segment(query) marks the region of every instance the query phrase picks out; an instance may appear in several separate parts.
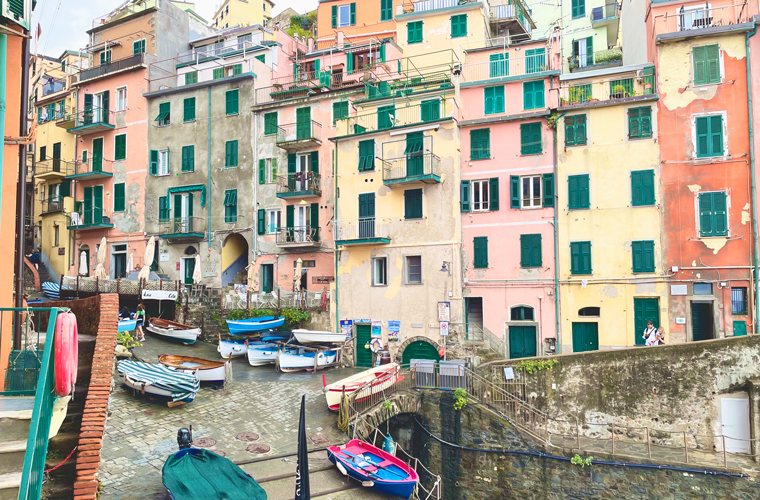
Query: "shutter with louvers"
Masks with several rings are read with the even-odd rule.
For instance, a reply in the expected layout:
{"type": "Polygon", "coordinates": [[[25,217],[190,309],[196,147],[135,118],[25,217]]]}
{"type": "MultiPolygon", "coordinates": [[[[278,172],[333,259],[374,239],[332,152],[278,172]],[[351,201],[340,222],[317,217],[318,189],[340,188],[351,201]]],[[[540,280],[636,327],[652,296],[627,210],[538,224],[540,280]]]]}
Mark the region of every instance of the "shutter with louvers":
{"type": "Polygon", "coordinates": [[[520,235],[521,260],[521,267],[530,267],[530,235],[520,235]]]}
{"type": "Polygon", "coordinates": [[[312,203],[311,206],[310,222],[312,234],[312,238],[314,242],[319,242],[319,203],[312,203]]]}
{"type": "Polygon", "coordinates": [[[470,212],[470,180],[462,180],[460,190],[460,204],[461,212],[470,212]]]}
{"type": "Polygon", "coordinates": [[[93,190],[93,223],[98,224],[102,223],[103,207],[103,186],[95,186],[93,190]]]}
{"type": "Polygon", "coordinates": [[[694,74],[693,79],[695,85],[698,85],[707,83],[706,60],[706,54],[705,47],[701,46],[702,47],[693,47],[692,51],[694,74]]]}
{"type": "Polygon", "coordinates": [[[262,235],[266,233],[266,213],[264,209],[258,209],[257,214],[257,234],[262,235]]]}
{"type": "Polygon", "coordinates": [[[264,184],[265,182],[265,159],[259,159],[258,170],[258,183],[260,184],[264,184]]]}
{"type": "Polygon", "coordinates": [[[542,267],[542,238],[541,234],[536,234],[531,236],[531,254],[530,252],[531,262],[532,266],[537,267],[542,267]]]}
{"type": "Polygon", "coordinates": [[[419,219],[423,217],[422,202],[422,189],[404,190],[405,210],[405,219],[419,219]]]}
{"type": "Polygon", "coordinates": [[[489,178],[489,210],[493,211],[495,210],[499,210],[499,177],[489,178]]]}
{"type": "Polygon", "coordinates": [[[110,105],[109,101],[110,91],[104,91],[101,95],[101,100],[100,121],[103,123],[109,123],[110,114],[109,113],[110,105]]]}
{"type": "Polygon", "coordinates": [[[488,268],[488,247],[487,243],[488,239],[487,237],[475,237],[473,240],[474,260],[473,265],[474,268],[488,268]]]}
{"type": "Polygon", "coordinates": [[[312,151],[314,152],[310,152],[310,169],[313,174],[317,174],[319,173],[319,169],[318,152],[316,151],[312,151]]]}
{"type": "Polygon", "coordinates": [[[70,197],[71,195],[71,182],[72,181],[68,180],[62,182],[59,187],[59,196],[62,200],[65,197],[70,197]]]}
{"type": "Polygon", "coordinates": [[[333,5],[331,9],[331,20],[332,18],[331,27],[336,29],[337,25],[337,6],[333,5]]]}
{"type": "MultiPolygon", "coordinates": [[[[126,134],[122,134],[115,136],[115,145],[114,160],[122,160],[126,158],[126,134]]],[[[56,157],[55,148],[54,144],[54,158],[56,157]]],[[[60,145],[58,145],[59,149],[60,151],[60,145]]]]}
{"type": "Polygon", "coordinates": [[[159,204],[158,202],[159,210],[159,221],[165,221],[169,220],[169,216],[168,197],[159,197],[159,204]]]}
{"type": "Polygon", "coordinates": [[[233,115],[238,114],[239,110],[238,101],[238,89],[227,91],[225,95],[226,99],[226,115],[233,115]]]}
{"type": "Polygon", "coordinates": [[[189,98],[183,100],[183,121],[187,122],[195,120],[195,97],[189,98]]]}
{"type": "Polygon", "coordinates": [[[699,196],[700,229],[700,236],[714,236],[712,201],[712,193],[701,193],[699,196]]]}
{"type": "Polygon", "coordinates": [[[351,3],[350,6],[350,25],[352,26],[356,25],[356,3],[351,3]]]}
{"type": "Polygon", "coordinates": [[[295,209],[294,205],[287,205],[286,208],[286,227],[291,230],[294,226],[295,213],[295,209]]]}
{"type": "Polygon", "coordinates": [[[120,212],[125,210],[125,183],[118,183],[114,185],[114,212],[120,212]]]}
{"type": "Polygon", "coordinates": [[[150,160],[149,171],[150,175],[157,175],[158,173],[158,151],[156,150],[151,150],[150,153],[150,160]]]}
{"type": "Polygon", "coordinates": [[[713,221],[713,227],[714,235],[719,236],[725,236],[727,233],[726,200],[726,194],[723,192],[712,193],[713,221]]]}
{"type": "Polygon", "coordinates": [[[722,121],[722,116],[717,115],[709,117],[710,131],[710,153],[715,156],[719,156],[723,154],[723,144],[722,121]]]}
{"type": "Polygon", "coordinates": [[[652,135],[651,120],[651,108],[647,107],[645,108],[641,108],[640,113],[641,129],[641,133],[642,137],[649,137],[652,135]]]}
{"type": "Polygon", "coordinates": [[[85,225],[89,225],[93,224],[93,187],[84,187],[84,199],[83,204],[84,208],[83,219],[85,225]]]}
{"type": "Polygon", "coordinates": [[[706,70],[707,83],[720,83],[719,52],[719,45],[711,45],[706,47],[705,48],[706,70]]]}
{"type": "Polygon", "coordinates": [[[554,207],[554,173],[542,174],[543,190],[543,207],[554,207]]]}
{"type": "Polygon", "coordinates": [[[278,173],[277,158],[275,157],[271,159],[271,168],[272,182],[276,182],[278,173]]]}
{"type": "Polygon", "coordinates": [[[520,209],[520,176],[510,176],[510,208],[515,209],[520,209]]]}

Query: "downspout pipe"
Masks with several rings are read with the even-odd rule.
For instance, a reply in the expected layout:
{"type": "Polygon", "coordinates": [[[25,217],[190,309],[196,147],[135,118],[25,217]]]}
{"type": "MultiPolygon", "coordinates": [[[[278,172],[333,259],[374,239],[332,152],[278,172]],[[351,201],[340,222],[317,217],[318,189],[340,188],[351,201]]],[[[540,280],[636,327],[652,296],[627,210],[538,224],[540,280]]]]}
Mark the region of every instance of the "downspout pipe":
{"type": "Polygon", "coordinates": [[[554,255],[555,259],[554,272],[555,300],[555,317],[556,327],[557,349],[556,353],[561,354],[560,313],[559,267],[558,236],[558,194],[557,190],[558,182],[558,160],[557,137],[557,128],[559,125],[559,121],[567,112],[563,112],[557,116],[553,130],[553,174],[555,187],[554,198],[553,223],[554,231],[554,255]]]}
{"type": "Polygon", "coordinates": [[[208,87],[208,130],[207,137],[208,135],[207,154],[208,159],[207,162],[207,168],[208,174],[207,179],[207,197],[206,201],[207,207],[207,220],[208,248],[210,253],[211,247],[211,242],[212,238],[211,231],[211,123],[212,119],[211,114],[211,84],[208,87]]]}
{"type": "Polygon", "coordinates": [[[335,295],[335,307],[336,329],[336,333],[340,333],[340,329],[338,293],[339,284],[338,267],[338,261],[339,251],[335,243],[337,215],[338,185],[337,187],[338,179],[337,171],[339,148],[339,141],[335,138],[335,156],[332,167],[333,169],[334,188],[333,207],[333,219],[332,226],[333,234],[334,256],[335,295]]]}
{"type": "MultiPolygon", "coordinates": [[[[17,212],[16,229],[16,252],[15,259],[16,284],[15,307],[19,308],[23,306],[24,272],[24,255],[26,208],[26,170],[27,144],[19,144],[19,174],[18,178],[16,208],[17,212]]],[[[22,38],[22,47],[21,90],[20,100],[19,137],[27,136],[28,90],[28,69],[30,57],[29,38],[22,38]]],[[[15,323],[14,350],[20,350],[22,346],[22,326],[21,315],[17,313],[15,323]]],[[[3,64],[7,67],[7,56],[3,64]]]]}
{"type": "MultiPolygon", "coordinates": [[[[7,54],[7,35],[4,33],[0,33],[0,119],[0,136],[5,137],[5,132],[6,98],[7,54]]],[[[3,172],[4,146],[0,150],[0,180],[2,180],[3,172]]],[[[0,189],[0,216],[2,213],[2,189],[0,189]]]]}
{"type": "Polygon", "coordinates": [[[749,139],[752,201],[753,213],[753,239],[754,275],[755,301],[754,331],[758,334],[758,318],[760,318],[760,301],[758,301],[758,297],[760,278],[758,275],[758,235],[756,182],[755,173],[754,139],[753,122],[752,91],[752,83],[750,57],[750,50],[749,39],[757,33],[757,24],[756,22],[751,33],[746,33],[746,54],[748,102],[749,124],[749,139]]]}

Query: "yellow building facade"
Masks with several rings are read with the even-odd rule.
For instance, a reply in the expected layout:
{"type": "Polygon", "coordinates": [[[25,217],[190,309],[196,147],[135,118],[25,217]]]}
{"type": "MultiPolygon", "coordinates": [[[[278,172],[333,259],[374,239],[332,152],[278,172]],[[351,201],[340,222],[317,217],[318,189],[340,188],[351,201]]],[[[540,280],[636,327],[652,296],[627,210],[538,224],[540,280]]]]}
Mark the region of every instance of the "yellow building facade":
{"type": "Polygon", "coordinates": [[[262,0],[261,2],[242,0],[226,0],[218,9],[213,18],[213,28],[218,29],[223,29],[239,25],[244,26],[258,25],[265,26],[272,17],[272,11],[275,4],[269,0],[262,0]]]}
{"type": "Polygon", "coordinates": [[[654,86],[654,69],[651,64],[561,77],[561,102],[557,117],[558,260],[560,273],[561,349],[562,353],[625,347],[645,343],[642,334],[649,319],[657,326],[668,326],[667,275],[660,238],[662,221],[662,200],[659,153],[657,141],[657,96],[654,86]]]}

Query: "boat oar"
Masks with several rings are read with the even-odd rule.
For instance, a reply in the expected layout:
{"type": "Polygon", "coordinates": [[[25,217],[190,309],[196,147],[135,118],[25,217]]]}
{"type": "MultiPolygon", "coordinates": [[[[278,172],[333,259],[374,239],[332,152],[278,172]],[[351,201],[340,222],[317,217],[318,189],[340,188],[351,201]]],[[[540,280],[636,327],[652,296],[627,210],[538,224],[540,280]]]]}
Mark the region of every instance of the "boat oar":
{"type": "MultiPolygon", "coordinates": [[[[379,469],[382,469],[390,473],[400,477],[408,478],[410,474],[400,474],[383,466],[374,463],[370,460],[362,456],[357,456],[343,450],[340,450],[340,452],[350,457],[354,458],[358,458],[379,469]]],[[[375,472],[372,472],[359,465],[354,462],[353,465],[357,466],[369,474],[375,474],[375,472]]]]}

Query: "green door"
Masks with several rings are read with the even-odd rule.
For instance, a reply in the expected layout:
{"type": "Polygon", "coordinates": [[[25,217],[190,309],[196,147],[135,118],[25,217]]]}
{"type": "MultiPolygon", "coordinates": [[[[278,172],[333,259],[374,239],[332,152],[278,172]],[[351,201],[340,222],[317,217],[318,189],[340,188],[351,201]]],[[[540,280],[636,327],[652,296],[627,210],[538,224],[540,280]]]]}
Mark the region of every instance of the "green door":
{"type": "Polygon", "coordinates": [[[573,352],[582,352],[598,350],[598,323],[575,322],[572,324],[573,346],[573,352]]]}
{"type": "Polygon", "coordinates": [[[403,352],[402,357],[402,364],[405,365],[409,364],[411,359],[421,359],[426,360],[439,361],[440,357],[436,348],[427,342],[417,341],[408,345],[403,352]]]}
{"type": "Polygon", "coordinates": [[[103,148],[103,138],[99,138],[97,139],[93,139],[92,144],[93,148],[92,157],[92,172],[102,172],[103,148]]]}
{"type": "Polygon", "coordinates": [[[713,323],[712,304],[704,302],[692,302],[691,304],[693,339],[695,341],[713,339],[713,323]]]}
{"type": "Polygon", "coordinates": [[[311,122],[310,107],[306,107],[304,108],[298,108],[296,111],[296,126],[297,140],[303,140],[311,138],[311,122]]]}
{"type": "Polygon", "coordinates": [[[195,267],[195,258],[186,258],[185,261],[184,284],[192,284],[194,283],[193,279],[193,275],[195,267]]]}
{"type": "Polygon", "coordinates": [[[747,332],[746,321],[744,320],[733,320],[733,336],[746,336],[747,332]]]}
{"type": "Polygon", "coordinates": [[[536,356],[536,326],[509,326],[510,359],[529,357],[536,356]]]}
{"type": "Polygon", "coordinates": [[[358,238],[375,238],[375,193],[359,194],[359,205],[358,238]]]}
{"type": "Polygon", "coordinates": [[[84,225],[91,225],[93,222],[93,187],[85,187],[84,190],[83,212],[83,221],[84,225]]]}
{"type": "Polygon", "coordinates": [[[355,324],[356,340],[356,362],[358,367],[372,367],[372,353],[370,349],[365,349],[365,345],[369,343],[371,339],[371,324],[355,324]]]}
{"type": "Polygon", "coordinates": [[[406,157],[406,163],[407,167],[406,172],[407,177],[415,176],[423,174],[423,132],[417,132],[413,133],[407,134],[406,139],[405,153],[406,157]]]}
{"type": "Polygon", "coordinates": [[[655,328],[659,328],[660,324],[659,305],[659,298],[634,298],[635,345],[645,345],[645,340],[643,337],[643,333],[646,328],[647,321],[652,321],[655,328]]]}
{"type": "Polygon", "coordinates": [[[101,224],[103,215],[103,186],[101,185],[99,186],[94,186],[93,191],[93,224],[101,224]]]}
{"type": "Polygon", "coordinates": [[[272,289],[273,277],[273,264],[262,264],[262,291],[265,293],[271,293],[272,289]]]}

